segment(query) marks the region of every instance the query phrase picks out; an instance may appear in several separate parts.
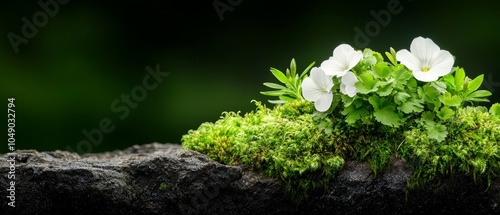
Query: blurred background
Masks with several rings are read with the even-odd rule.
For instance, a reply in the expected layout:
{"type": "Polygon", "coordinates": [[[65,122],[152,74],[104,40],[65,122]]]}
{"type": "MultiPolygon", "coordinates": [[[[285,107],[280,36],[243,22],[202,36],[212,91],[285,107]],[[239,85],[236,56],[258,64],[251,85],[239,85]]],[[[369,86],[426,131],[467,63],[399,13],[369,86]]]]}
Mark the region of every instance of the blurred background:
{"type": "MultiPolygon", "coordinates": [[[[359,49],[367,47],[383,53],[393,46],[396,50],[408,49],[413,38],[419,36],[430,37],[443,49],[450,51],[456,58],[455,65],[462,66],[471,78],[485,73],[485,82],[482,87],[493,92],[492,102],[500,102],[500,69],[497,52],[500,48],[500,13],[493,1],[456,1],[450,2],[409,0],[361,1],[249,1],[245,0],[165,1],[155,0],[137,1],[133,3],[71,0],[40,0],[50,6],[41,6],[38,1],[8,0],[0,2],[0,92],[4,114],[0,117],[7,118],[7,98],[15,97],[16,125],[16,145],[17,149],[56,150],[72,150],[80,153],[99,152],[125,148],[132,145],[159,142],[179,143],[183,134],[205,122],[215,122],[223,111],[239,111],[243,113],[253,110],[252,99],[263,101],[269,99],[259,93],[267,89],[261,83],[275,80],[269,71],[270,67],[286,70],[292,57],[296,59],[300,70],[315,60],[318,65],[332,54],[333,49],[341,43],[348,43],[359,49]],[[155,71],[158,64],[163,76],[147,79],[150,74],[145,68],[149,66],[155,71]],[[146,91],[143,82],[146,77],[149,87],[146,91]]],[[[3,142],[0,153],[7,153],[7,141],[3,142]]]]}

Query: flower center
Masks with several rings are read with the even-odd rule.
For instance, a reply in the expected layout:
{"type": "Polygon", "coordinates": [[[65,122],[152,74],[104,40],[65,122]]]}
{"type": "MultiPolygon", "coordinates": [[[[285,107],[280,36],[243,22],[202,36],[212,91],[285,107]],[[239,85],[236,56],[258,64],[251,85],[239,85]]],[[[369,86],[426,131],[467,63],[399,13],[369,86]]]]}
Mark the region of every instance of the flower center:
{"type": "Polygon", "coordinates": [[[425,67],[421,70],[424,72],[428,72],[430,69],[431,68],[425,67]]]}

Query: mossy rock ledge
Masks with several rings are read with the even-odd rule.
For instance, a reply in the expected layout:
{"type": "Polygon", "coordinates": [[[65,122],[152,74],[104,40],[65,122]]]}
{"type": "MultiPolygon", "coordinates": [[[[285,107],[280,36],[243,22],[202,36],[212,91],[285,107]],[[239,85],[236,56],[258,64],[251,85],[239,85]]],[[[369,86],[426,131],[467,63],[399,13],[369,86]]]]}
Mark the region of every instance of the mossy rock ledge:
{"type": "Polygon", "coordinates": [[[0,214],[192,214],[388,214],[500,214],[500,179],[494,179],[490,184],[474,182],[471,177],[457,174],[428,183],[422,189],[409,191],[406,185],[407,179],[412,175],[412,171],[407,164],[396,158],[391,159],[390,168],[374,176],[369,164],[356,161],[347,161],[327,191],[315,192],[298,205],[290,202],[284,195],[284,187],[279,181],[248,170],[240,166],[229,166],[218,163],[197,152],[184,149],[180,144],[153,144],[135,146],[119,151],[81,155],[65,151],[39,152],[32,150],[20,150],[14,153],[0,155],[0,178],[2,201],[0,208],[0,214]],[[8,160],[10,156],[15,156],[15,208],[8,206],[8,184],[11,180],[7,177],[10,170],[8,160]]]}

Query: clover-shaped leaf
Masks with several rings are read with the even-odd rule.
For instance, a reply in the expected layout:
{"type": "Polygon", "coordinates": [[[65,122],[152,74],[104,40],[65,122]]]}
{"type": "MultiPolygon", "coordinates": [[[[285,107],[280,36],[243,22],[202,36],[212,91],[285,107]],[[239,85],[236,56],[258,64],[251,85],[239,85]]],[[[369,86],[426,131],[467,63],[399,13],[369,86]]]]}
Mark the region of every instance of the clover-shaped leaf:
{"type": "Polygon", "coordinates": [[[439,142],[444,141],[448,133],[446,128],[447,127],[443,125],[438,123],[433,122],[430,122],[426,123],[426,129],[428,134],[430,138],[437,140],[439,142]]]}
{"type": "Polygon", "coordinates": [[[499,116],[500,116],[500,103],[497,103],[493,104],[490,108],[489,112],[492,114],[499,116]]]}
{"type": "Polygon", "coordinates": [[[368,94],[368,93],[377,91],[380,84],[378,80],[373,77],[374,76],[367,72],[360,75],[359,76],[359,81],[355,83],[356,88],[358,89],[358,93],[363,94],[368,94]]]}
{"type": "Polygon", "coordinates": [[[375,96],[372,96],[368,99],[369,103],[373,105],[374,111],[374,115],[376,120],[385,125],[393,127],[397,127],[401,125],[403,120],[396,110],[396,106],[386,98],[381,98],[377,96],[373,95],[375,96]]]}

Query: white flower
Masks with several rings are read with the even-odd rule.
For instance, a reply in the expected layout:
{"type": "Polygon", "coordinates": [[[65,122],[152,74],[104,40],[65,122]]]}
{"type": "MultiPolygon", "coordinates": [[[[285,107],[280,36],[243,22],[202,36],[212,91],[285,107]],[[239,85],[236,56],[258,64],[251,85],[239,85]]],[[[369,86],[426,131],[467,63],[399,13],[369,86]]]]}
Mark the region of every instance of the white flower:
{"type": "Polygon", "coordinates": [[[345,44],[341,44],[335,48],[333,52],[333,56],[323,62],[320,67],[327,75],[332,76],[342,77],[350,70],[355,66],[356,66],[363,56],[363,54],[354,50],[350,45],[345,44]]]}
{"type": "Polygon", "coordinates": [[[325,72],[321,68],[313,67],[310,73],[310,77],[305,78],[302,83],[302,93],[304,98],[309,101],[314,102],[315,107],[318,111],[323,112],[327,111],[330,107],[332,103],[333,97],[331,90],[334,84],[331,78],[325,74],[325,72]]]}
{"type": "Polygon", "coordinates": [[[342,75],[340,89],[342,93],[348,95],[349,97],[353,97],[355,96],[357,92],[357,87],[356,89],[355,84],[358,80],[356,77],[354,73],[349,71],[343,77],[342,75]]]}
{"type": "Polygon", "coordinates": [[[401,63],[411,70],[413,74],[416,79],[425,82],[429,82],[437,80],[440,77],[450,73],[454,62],[452,55],[446,50],[441,50],[430,38],[417,37],[412,41],[410,49],[411,53],[408,50],[404,49],[397,52],[396,57],[401,63]]]}

